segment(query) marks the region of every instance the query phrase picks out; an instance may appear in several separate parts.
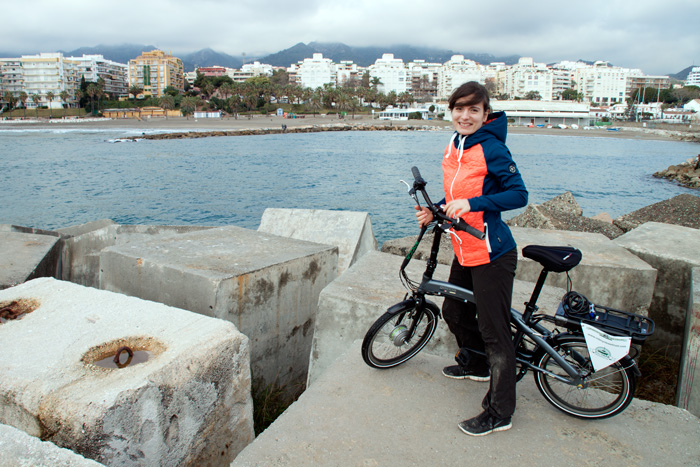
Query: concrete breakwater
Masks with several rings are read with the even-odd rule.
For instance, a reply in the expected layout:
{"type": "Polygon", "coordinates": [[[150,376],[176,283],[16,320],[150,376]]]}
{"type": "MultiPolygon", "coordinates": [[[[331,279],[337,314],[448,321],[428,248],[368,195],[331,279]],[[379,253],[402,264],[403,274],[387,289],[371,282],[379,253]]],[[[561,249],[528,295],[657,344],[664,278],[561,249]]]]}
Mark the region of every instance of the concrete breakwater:
{"type": "MultiPolygon", "coordinates": [[[[127,464],[139,458],[151,464],[213,462],[218,448],[221,464],[230,461],[250,438],[250,379],[260,377],[270,380],[282,376],[290,384],[308,372],[304,401],[307,421],[329,409],[327,403],[313,404],[313,400],[337,401],[332,416],[318,416],[339,426],[299,442],[289,436],[277,436],[275,449],[261,449],[298,457],[322,444],[327,455],[333,455],[332,449],[350,449],[344,443],[327,441],[331,433],[355,433],[342,438],[385,447],[385,437],[362,438],[362,428],[341,422],[353,409],[343,404],[368,385],[359,380],[340,378],[330,391],[310,396],[316,386],[323,392],[325,376],[338,363],[353,366],[343,374],[358,374],[363,365],[353,345],[388,305],[400,300],[404,292],[396,273],[401,257],[377,251],[368,214],[347,212],[270,210],[257,232],[233,227],[126,226],[104,221],[47,232],[13,226],[0,226],[0,256],[7,265],[0,279],[0,308],[13,306],[6,303],[35,297],[39,307],[21,319],[0,324],[0,340],[14,343],[0,371],[0,421],[109,465],[127,464]],[[153,360],[111,373],[91,368],[92,348],[121,344],[123,340],[154,347],[153,360]],[[50,341],[51,365],[22,365],[22,353],[36,354],[50,341]],[[54,340],[55,323],[64,322],[66,336],[54,340]],[[189,408],[207,407],[206,417],[192,417],[189,408]],[[234,371],[226,371],[225,355],[232,359],[234,371]],[[47,274],[60,279],[33,279],[47,274]],[[353,358],[340,358],[351,349],[353,358]]],[[[648,222],[613,240],[599,234],[513,227],[519,244],[571,244],[584,250],[584,259],[572,278],[590,298],[623,309],[646,311],[657,300],[677,318],[684,299],[687,312],[688,296],[677,291],[697,288],[700,262],[698,229],[648,222]]],[[[646,406],[635,415],[673,417],[691,433],[699,432],[687,411],[646,406]]],[[[532,261],[521,258],[515,303],[525,301],[537,271],[532,261]]],[[[429,350],[442,361],[450,362],[455,350],[445,333],[436,337],[429,350]]],[[[551,312],[561,294],[560,284],[549,284],[543,308],[551,312]]],[[[391,415],[379,407],[361,427],[384,424],[391,415]]],[[[527,414],[543,411],[530,405],[539,398],[528,396],[518,402],[527,414]]],[[[697,388],[690,383],[685,400],[689,408],[698,404],[697,388]]],[[[419,428],[425,419],[420,415],[401,422],[419,428]]],[[[643,426],[633,418],[616,419],[612,424],[643,426]]],[[[528,429],[527,445],[538,445],[537,434],[528,429]]],[[[377,382],[377,374],[362,370],[361,377],[377,382]]],[[[521,414],[514,424],[525,427],[528,421],[521,414]]],[[[290,424],[300,429],[309,424],[300,419],[290,424]]],[[[658,434],[653,427],[647,439],[651,444],[658,434]]],[[[432,376],[419,379],[432,387],[432,376]]],[[[254,449],[247,459],[263,455],[254,449]]],[[[411,263],[418,276],[422,265],[411,263]]],[[[385,381],[383,393],[393,392],[385,381]]],[[[436,453],[451,447],[439,445],[436,453]]],[[[320,463],[333,464],[326,456],[320,463]]],[[[688,374],[700,374],[688,366],[688,374]]]]}
{"type": "Polygon", "coordinates": [[[144,134],[143,136],[126,138],[131,140],[148,139],[153,140],[174,139],[197,138],[228,136],[239,136],[262,135],[292,133],[308,133],[342,131],[419,131],[442,130],[441,127],[422,125],[395,125],[388,123],[386,124],[331,124],[285,127],[283,125],[279,128],[240,129],[226,130],[202,131],[196,131],[150,134],[144,134]]]}

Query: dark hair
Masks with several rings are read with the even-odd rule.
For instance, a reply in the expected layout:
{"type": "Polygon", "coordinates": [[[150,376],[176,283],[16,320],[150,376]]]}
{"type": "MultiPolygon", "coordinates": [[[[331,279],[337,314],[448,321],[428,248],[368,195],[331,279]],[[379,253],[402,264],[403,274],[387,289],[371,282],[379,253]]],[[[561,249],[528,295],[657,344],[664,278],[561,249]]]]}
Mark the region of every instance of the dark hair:
{"type": "Polygon", "coordinates": [[[487,114],[491,112],[490,101],[488,90],[482,85],[475,81],[471,81],[463,84],[454,90],[448,100],[448,107],[450,111],[453,110],[456,104],[457,100],[468,96],[469,98],[465,104],[470,105],[481,103],[483,103],[484,110],[487,114]]]}

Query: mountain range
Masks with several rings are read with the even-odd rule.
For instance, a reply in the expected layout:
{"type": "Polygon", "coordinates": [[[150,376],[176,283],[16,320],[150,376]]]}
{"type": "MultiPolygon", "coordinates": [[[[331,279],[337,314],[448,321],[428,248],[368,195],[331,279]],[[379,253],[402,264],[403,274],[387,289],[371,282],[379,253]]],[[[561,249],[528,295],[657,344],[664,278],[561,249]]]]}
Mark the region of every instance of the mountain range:
{"type": "MultiPolygon", "coordinates": [[[[407,62],[418,60],[434,63],[444,63],[456,54],[462,55],[466,58],[484,64],[501,61],[507,65],[516,64],[520,56],[512,55],[498,57],[489,54],[420,47],[406,45],[361,47],[354,47],[341,43],[327,43],[311,42],[307,44],[299,43],[281,51],[261,57],[253,57],[233,56],[207,48],[192,53],[179,53],[164,49],[160,49],[182,59],[185,72],[192,71],[197,67],[220,66],[238,69],[245,63],[257,61],[275,66],[286,67],[312,57],[314,53],[319,53],[337,63],[348,60],[364,67],[371,65],[385,53],[393,53],[395,57],[407,62]]],[[[69,51],[56,50],[67,56],[81,56],[85,54],[99,54],[110,60],[125,64],[145,51],[159,49],[156,46],[135,44],[101,45],[91,47],[83,47],[69,51]]],[[[677,73],[668,74],[672,79],[685,80],[692,66],[677,73]]],[[[0,52],[0,57],[18,57],[24,54],[0,52]]]]}

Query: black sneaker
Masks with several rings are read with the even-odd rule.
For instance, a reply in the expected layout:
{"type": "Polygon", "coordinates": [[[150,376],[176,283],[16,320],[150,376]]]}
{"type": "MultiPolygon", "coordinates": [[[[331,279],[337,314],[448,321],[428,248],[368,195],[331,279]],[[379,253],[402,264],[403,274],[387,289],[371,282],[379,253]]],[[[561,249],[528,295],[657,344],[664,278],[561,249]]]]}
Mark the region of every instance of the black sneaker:
{"type": "Polygon", "coordinates": [[[488,369],[481,371],[475,371],[468,368],[465,368],[459,365],[454,365],[445,367],[442,372],[444,376],[454,379],[471,379],[471,380],[484,382],[490,380],[490,372],[488,369]]]}
{"type": "Polygon", "coordinates": [[[503,419],[496,417],[485,411],[476,417],[463,421],[457,426],[465,433],[472,436],[483,436],[492,433],[492,432],[505,431],[512,427],[511,416],[503,419]]]}

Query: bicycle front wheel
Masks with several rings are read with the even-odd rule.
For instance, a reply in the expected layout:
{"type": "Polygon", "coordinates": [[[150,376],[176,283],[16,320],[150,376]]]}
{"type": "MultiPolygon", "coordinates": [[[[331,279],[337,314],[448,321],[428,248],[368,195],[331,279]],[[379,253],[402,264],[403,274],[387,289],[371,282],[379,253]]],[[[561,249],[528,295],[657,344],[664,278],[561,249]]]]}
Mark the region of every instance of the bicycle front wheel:
{"type": "MultiPolygon", "coordinates": [[[[631,403],[636,387],[636,378],[631,365],[627,367],[620,361],[599,371],[594,371],[584,336],[574,335],[557,339],[552,347],[573,367],[585,375],[584,384],[580,387],[562,382],[543,372],[536,371],[534,375],[537,387],[548,402],[568,414],[579,418],[590,419],[599,419],[613,416],[621,412],[631,403]]],[[[537,366],[569,380],[569,376],[549,354],[544,353],[538,358],[537,366]]]]}
{"type": "Polygon", "coordinates": [[[417,307],[415,301],[411,300],[399,306],[392,307],[373,324],[365,335],[362,346],[362,355],[365,362],[372,367],[382,369],[394,367],[407,361],[424,348],[436,330],[439,310],[433,303],[427,302],[421,307],[417,307]]]}

